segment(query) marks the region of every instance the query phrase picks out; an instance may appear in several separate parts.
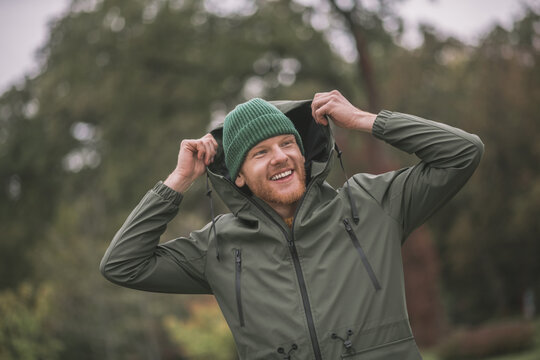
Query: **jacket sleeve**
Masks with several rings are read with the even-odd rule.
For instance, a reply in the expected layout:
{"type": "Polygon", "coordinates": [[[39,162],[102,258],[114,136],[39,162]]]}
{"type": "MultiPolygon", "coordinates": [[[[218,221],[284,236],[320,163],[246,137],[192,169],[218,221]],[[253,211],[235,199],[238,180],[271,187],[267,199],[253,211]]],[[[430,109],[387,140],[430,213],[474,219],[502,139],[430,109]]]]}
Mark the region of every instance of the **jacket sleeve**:
{"type": "Polygon", "coordinates": [[[447,125],[410,115],[387,111],[382,111],[377,117],[373,126],[373,135],[395,147],[408,153],[413,153],[421,159],[417,165],[377,176],[370,180],[359,176],[355,176],[356,183],[362,187],[369,187],[370,194],[381,204],[388,214],[403,226],[403,241],[417,227],[423,223],[439,208],[455,195],[471,176],[479,164],[484,148],[483,144],[477,136],[447,125]]]}
{"type": "Polygon", "coordinates": [[[103,258],[100,265],[100,270],[104,277],[116,284],[130,288],[141,290],[157,292],[192,294],[208,294],[213,293],[205,277],[204,270],[210,225],[199,231],[191,233],[188,238],[178,238],[163,244],[159,244],[159,239],[164,232],[168,222],[172,220],[178,211],[178,207],[183,196],[160,182],[151,190],[147,193],[138,205],[132,212],[114,237],[103,258]]]}

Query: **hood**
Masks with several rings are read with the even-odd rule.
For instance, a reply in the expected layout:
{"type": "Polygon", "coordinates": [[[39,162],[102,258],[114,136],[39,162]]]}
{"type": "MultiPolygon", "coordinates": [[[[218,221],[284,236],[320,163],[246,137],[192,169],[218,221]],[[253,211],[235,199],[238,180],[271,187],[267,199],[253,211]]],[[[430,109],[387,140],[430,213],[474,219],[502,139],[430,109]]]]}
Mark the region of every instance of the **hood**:
{"type": "MultiPolygon", "coordinates": [[[[311,114],[311,100],[303,100],[299,101],[269,101],[290,119],[301,136],[304,148],[306,162],[305,162],[307,182],[324,181],[330,171],[332,155],[334,148],[334,141],[329,126],[324,126],[316,123],[311,114]]],[[[218,149],[213,163],[207,167],[207,172],[214,188],[234,216],[252,218],[252,212],[248,210],[252,205],[252,201],[265,208],[269,208],[267,204],[251,194],[248,188],[238,188],[231,179],[225,164],[225,157],[222,143],[223,131],[222,123],[210,132],[218,143],[218,149]]]]}

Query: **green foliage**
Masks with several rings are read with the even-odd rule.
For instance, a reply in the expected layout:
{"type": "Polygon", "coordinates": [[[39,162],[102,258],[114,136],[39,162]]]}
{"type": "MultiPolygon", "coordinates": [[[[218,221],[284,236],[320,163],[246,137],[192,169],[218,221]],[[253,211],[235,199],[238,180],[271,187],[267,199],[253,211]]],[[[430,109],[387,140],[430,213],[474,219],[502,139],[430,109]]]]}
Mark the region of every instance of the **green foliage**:
{"type": "Polygon", "coordinates": [[[19,286],[16,291],[5,290],[0,293],[0,335],[0,358],[7,360],[57,359],[63,345],[51,330],[51,302],[53,289],[50,285],[33,286],[26,283],[19,286]]]}
{"type": "Polygon", "coordinates": [[[424,28],[424,45],[413,51],[396,51],[384,66],[388,67],[388,78],[381,82],[389,108],[448,123],[479,135],[485,144],[486,150],[479,168],[461,192],[430,221],[441,255],[445,297],[452,321],[463,323],[478,323],[493,317],[520,313],[523,293],[531,287],[537,295],[537,306],[540,287],[536,274],[540,272],[537,256],[540,252],[538,215],[540,208],[538,163],[540,163],[538,115],[540,111],[540,53],[538,49],[538,27],[539,15],[531,11],[510,30],[495,28],[481,41],[478,47],[467,46],[452,39],[440,39],[432,30],[424,28]]]}
{"type": "Polygon", "coordinates": [[[188,305],[190,317],[186,320],[180,320],[173,316],[169,316],[164,319],[165,326],[174,342],[184,349],[185,355],[189,358],[194,358],[202,360],[230,360],[236,358],[236,350],[232,335],[226,322],[216,302],[212,300],[200,300],[192,302],[188,305]]]}
{"type": "MultiPolygon", "coordinates": [[[[63,339],[64,346],[58,356],[67,359],[172,358],[180,356],[178,348],[170,343],[158,319],[169,313],[180,315],[185,312],[183,297],[149,295],[118,288],[107,283],[98,272],[99,261],[115,232],[145,192],[174,168],[180,139],[200,137],[207,131],[211,120],[218,120],[238,102],[255,95],[271,98],[310,98],[317,89],[342,88],[348,83],[338,75],[348,68],[330,49],[321,35],[303,22],[301,11],[291,11],[287,1],[261,2],[254,7],[256,12],[248,15],[211,12],[199,1],[100,1],[74,0],[72,12],[52,23],[49,40],[41,50],[42,73],[19,89],[12,89],[0,98],[0,227],[4,230],[0,248],[0,287],[13,288],[26,278],[55,285],[51,335],[63,339]]],[[[170,223],[166,238],[185,234],[209,220],[209,208],[203,197],[203,183],[197,183],[184,200],[186,222],[170,223]]]]}
{"type": "MultiPolygon", "coordinates": [[[[144,193],[174,167],[180,139],[203,136],[212,121],[219,121],[231,107],[253,95],[274,99],[300,99],[312,97],[315,92],[338,88],[360,106],[366,97],[357,82],[355,68],[331,52],[332,35],[325,36],[311,26],[309,15],[316,11],[286,0],[251,2],[238,13],[217,12],[211,1],[73,0],[73,11],[51,24],[49,41],[41,49],[42,74],[0,96],[0,282],[2,311],[16,320],[0,321],[0,329],[16,326],[20,348],[48,358],[107,359],[177,358],[194,350],[175,337],[188,329],[199,334],[210,325],[211,320],[187,314],[186,297],[140,293],[110,285],[98,273],[98,263],[115,232],[144,193]],[[43,286],[18,289],[25,279],[43,286]],[[62,338],[62,348],[54,340],[62,338]]],[[[382,26],[384,14],[369,13],[364,24],[369,30],[369,44],[383,107],[446,122],[479,134],[487,146],[481,166],[462,192],[430,223],[443,260],[443,287],[452,322],[479,322],[496,315],[520,312],[523,289],[532,288],[540,295],[537,235],[540,231],[537,215],[540,211],[539,142],[537,115],[540,111],[538,31],[538,15],[531,11],[510,30],[495,28],[476,47],[466,46],[452,39],[441,39],[431,29],[424,28],[424,45],[414,51],[397,47],[382,26]]],[[[209,221],[209,207],[203,199],[204,182],[197,182],[184,199],[182,221],[172,221],[165,238],[186,234],[209,221]]],[[[364,170],[357,142],[346,151],[349,173],[364,170]]],[[[225,333],[218,332],[207,345],[219,341],[228,349],[225,333]]],[[[2,332],[2,348],[16,344],[2,332]]]]}

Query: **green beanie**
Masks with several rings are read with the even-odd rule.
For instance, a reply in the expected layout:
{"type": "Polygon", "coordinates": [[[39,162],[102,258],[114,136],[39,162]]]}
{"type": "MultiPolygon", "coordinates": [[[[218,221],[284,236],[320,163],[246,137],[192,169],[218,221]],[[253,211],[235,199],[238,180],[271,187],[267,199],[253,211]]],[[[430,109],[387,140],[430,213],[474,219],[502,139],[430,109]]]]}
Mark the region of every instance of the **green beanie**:
{"type": "Polygon", "coordinates": [[[226,165],[233,181],[236,177],[249,150],[262,141],[275,136],[286,134],[291,134],[295,136],[298,145],[303,155],[304,152],[300,136],[290,119],[273,105],[259,98],[255,98],[245,103],[240,104],[225,117],[223,129],[223,143],[226,165]]]}

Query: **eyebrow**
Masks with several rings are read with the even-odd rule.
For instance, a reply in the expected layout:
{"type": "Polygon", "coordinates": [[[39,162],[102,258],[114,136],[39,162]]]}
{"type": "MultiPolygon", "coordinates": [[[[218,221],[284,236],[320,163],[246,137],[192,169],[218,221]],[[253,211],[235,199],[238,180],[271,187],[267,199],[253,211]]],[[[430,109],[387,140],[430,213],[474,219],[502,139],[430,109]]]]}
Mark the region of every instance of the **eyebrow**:
{"type": "Polygon", "coordinates": [[[258,152],[259,151],[267,148],[267,146],[263,145],[256,145],[248,152],[248,156],[258,152]]]}

